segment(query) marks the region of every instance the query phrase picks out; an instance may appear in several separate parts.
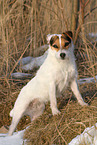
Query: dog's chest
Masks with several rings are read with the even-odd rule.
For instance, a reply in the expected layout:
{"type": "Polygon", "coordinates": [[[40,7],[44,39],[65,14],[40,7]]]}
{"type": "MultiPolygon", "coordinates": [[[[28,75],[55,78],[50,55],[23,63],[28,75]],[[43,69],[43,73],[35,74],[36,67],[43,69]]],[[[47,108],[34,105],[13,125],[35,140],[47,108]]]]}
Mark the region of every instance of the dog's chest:
{"type": "Polygon", "coordinates": [[[59,69],[61,70],[57,73],[56,78],[56,84],[57,88],[60,92],[64,89],[66,89],[72,80],[76,75],[76,71],[74,66],[72,66],[68,67],[66,69],[66,67],[63,69],[59,69]]]}

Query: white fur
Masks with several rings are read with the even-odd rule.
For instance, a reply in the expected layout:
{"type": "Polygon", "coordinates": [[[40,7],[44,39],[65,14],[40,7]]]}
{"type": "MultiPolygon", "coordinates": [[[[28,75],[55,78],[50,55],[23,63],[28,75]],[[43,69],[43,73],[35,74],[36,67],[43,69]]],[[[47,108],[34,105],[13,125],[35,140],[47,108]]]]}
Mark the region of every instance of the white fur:
{"type": "MultiPolygon", "coordinates": [[[[48,55],[44,63],[42,64],[35,77],[30,80],[27,85],[22,88],[15,103],[14,107],[10,113],[10,115],[12,118],[12,123],[9,130],[9,135],[13,135],[12,134],[16,127],[21,117],[25,114],[31,115],[30,116],[32,120],[42,114],[45,107],[45,103],[49,101],[50,101],[50,105],[52,112],[53,115],[60,113],[60,112],[57,107],[57,99],[56,101],[57,94],[61,93],[62,90],[67,88],[67,87],[69,84],[76,97],[78,101],[81,105],[87,105],[83,100],[80,93],[78,89],[77,82],[77,71],[75,62],[75,58],[73,52],[74,47],[73,42],[72,42],[68,50],[61,50],[61,48],[58,52],[54,50],[49,46],[48,53],[48,55]],[[59,54],[62,52],[62,53],[65,52],[66,54],[66,58],[63,60],[61,59],[59,54]],[[32,104],[29,109],[29,105],[32,101],[32,104]],[[28,111],[31,110],[31,113],[28,111]]],[[[50,41],[51,37],[55,35],[49,35],[48,37],[48,41],[50,41]]],[[[61,34],[57,35],[60,36],[61,34]]]]}

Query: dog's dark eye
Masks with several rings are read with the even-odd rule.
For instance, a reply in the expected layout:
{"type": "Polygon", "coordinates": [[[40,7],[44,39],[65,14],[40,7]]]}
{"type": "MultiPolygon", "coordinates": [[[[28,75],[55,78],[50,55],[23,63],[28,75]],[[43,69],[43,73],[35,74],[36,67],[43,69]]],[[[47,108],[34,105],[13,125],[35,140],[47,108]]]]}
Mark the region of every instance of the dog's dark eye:
{"type": "Polygon", "coordinates": [[[65,47],[69,45],[69,42],[66,42],[64,46],[65,47]]]}
{"type": "Polygon", "coordinates": [[[53,45],[54,48],[58,48],[58,46],[57,45],[53,45]]]}

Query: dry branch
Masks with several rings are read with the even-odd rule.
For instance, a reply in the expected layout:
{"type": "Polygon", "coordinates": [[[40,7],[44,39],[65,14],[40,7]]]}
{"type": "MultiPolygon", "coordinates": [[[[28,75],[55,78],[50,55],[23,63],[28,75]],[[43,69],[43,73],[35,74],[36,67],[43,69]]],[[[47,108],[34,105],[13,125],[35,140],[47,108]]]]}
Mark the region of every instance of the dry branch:
{"type": "Polygon", "coordinates": [[[34,76],[31,74],[27,73],[15,72],[17,73],[12,73],[11,76],[13,78],[22,79],[34,76]]]}

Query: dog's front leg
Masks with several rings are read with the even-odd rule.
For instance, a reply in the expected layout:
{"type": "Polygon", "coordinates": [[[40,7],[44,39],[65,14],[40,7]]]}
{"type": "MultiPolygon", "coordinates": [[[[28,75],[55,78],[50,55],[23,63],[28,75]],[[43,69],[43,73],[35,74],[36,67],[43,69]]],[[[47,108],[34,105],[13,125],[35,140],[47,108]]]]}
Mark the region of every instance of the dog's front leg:
{"type": "Polygon", "coordinates": [[[50,104],[53,116],[54,115],[61,113],[60,112],[57,107],[56,93],[56,87],[54,82],[52,82],[51,81],[49,90],[50,104]]]}
{"type": "Polygon", "coordinates": [[[71,83],[71,89],[73,92],[78,101],[79,104],[83,106],[86,105],[87,107],[88,104],[84,102],[84,101],[79,91],[77,81],[75,78],[71,83]]]}

